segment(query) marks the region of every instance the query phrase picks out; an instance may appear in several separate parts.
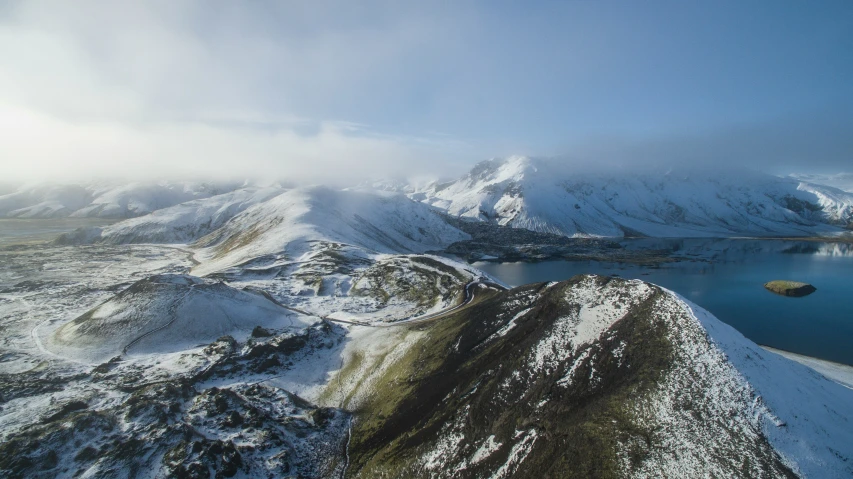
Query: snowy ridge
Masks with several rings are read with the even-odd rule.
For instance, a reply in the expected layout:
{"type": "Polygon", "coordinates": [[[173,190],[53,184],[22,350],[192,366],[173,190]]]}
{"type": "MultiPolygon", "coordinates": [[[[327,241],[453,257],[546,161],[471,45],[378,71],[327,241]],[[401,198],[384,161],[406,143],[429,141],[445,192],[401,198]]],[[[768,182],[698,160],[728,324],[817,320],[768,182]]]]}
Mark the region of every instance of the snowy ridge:
{"type": "Polygon", "coordinates": [[[810,183],[803,182],[798,185],[798,190],[812,194],[816,199],[816,203],[827,218],[832,222],[836,224],[853,224],[853,193],[828,186],[824,186],[810,183]]]}
{"type": "Polygon", "coordinates": [[[780,178],[753,172],[712,173],[693,171],[675,171],[642,173],[576,173],[553,160],[512,157],[505,160],[492,160],[478,164],[465,177],[448,184],[434,184],[430,188],[408,193],[413,197],[457,216],[569,236],[610,236],[641,235],[657,237],[698,237],[752,235],[810,235],[839,231],[834,225],[845,226],[853,221],[853,194],[832,188],[802,183],[792,178],[780,178]]]}
{"type": "Polygon", "coordinates": [[[122,244],[135,243],[189,243],[219,228],[233,217],[251,206],[265,201],[283,192],[283,189],[275,187],[246,187],[225,193],[200,199],[196,199],[158,210],[140,217],[133,218],[101,228],[85,228],[63,235],[57,242],[65,244],[92,243],[122,244]]]}
{"type": "Polygon", "coordinates": [[[849,193],[853,193],[853,173],[839,173],[835,174],[791,174],[790,177],[802,182],[818,185],[828,186],[842,190],[849,193]]]}
{"type": "Polygon", "coordinates": [[[727,364],[716,372],[708,371],[710,377],[720,374],[729,376],[729,381],[740,384],[754,396],[753,409],[762,432],[778,452],[787,460],[794,471],[805,477],[848,477],[853,475],[853,422],[853,391],[824,377],[812,369],[761,348],[730,326],[720,321],[708,312],[686,299],[670,292],[675,296],[701,329],[706,332],[713,345],[710,361],[727,364]]]}
{"type": "Polygon", "coordinates": [[[336,242],[359,247],[378,253],[419,253],[441,249],[454,242],[469,238],[469,236],[447,224],[435,211],[400,194],[377,192],[343,191],[316,186],[293,189],[262,203],[253,206],[231,219],[221,228],[200,240],[195,246],[204,248],[197,257],[203,263],[195,270],[200,274],[216,271],[266,255],[284,253],[291,257],[298,257],[309,250],[311,242],[319,241],[336,242]]]}
{"type": "Polygon", "coordinates": [[[104,218],[128,218],[144,215],[160,209],[196,199],[204,198],[231,191],[239,187],[239,183],[168,182],[109,184],[104,183],[82,184],[39,184],[22,186],[13,192],[0,196],[0,217],[35,218],[81,217],[104,218]]]}
{"type": "MultiPolygon", "coordinates": [[[[853,427],[853,391],[824,378],[812,370],[763,350],[700,308],[673,293],[643,282],[584,275],[555,285],[527,285],[500,294],[471,309],[455,326],[437,325],[408,348],[413,376],[429,384],[414,387],[400,411],[387,419],[391,425],[409,424],[374,444],[367,428],[354,434],[369,434],[354,451],[358,477],[369,477],[382,470],[394,477],[563,477],[572,473],[612,477],[849,477],[853,472],[853,427]],[[434,350],[450,351],[442,366],[420,372],[434,350]],[[454,326],[463,328],[457,336],[438,337],[454,326]],[[416,421],[403,419],[416,407],[421,415],[416,421]]],[[[399,370],[376,380],[374,368],[369,367],[372,390],[391,391],[360,406],[371,423],[373,408],[389,415],[388,401],[400,376],[399,370]]]]}

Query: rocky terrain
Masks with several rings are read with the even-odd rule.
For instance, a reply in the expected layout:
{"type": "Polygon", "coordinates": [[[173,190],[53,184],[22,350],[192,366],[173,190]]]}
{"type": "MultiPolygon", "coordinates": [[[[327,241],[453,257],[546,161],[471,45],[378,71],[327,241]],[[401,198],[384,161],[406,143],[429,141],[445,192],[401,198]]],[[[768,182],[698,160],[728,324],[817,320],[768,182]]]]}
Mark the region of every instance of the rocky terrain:
{"type": "Polygon", "coordinates": [[[770,291],[784,296],[799,297],[806,296],[816,291],[816,288],[811,284],[793,281],[779,280],[774,280],[764,284],[765,288],[770,291]]]}
{"type": "Polygon", "coordinates": [[[425,325],[412,326],[420,338],[371,385],[374,392],[346,405],[356,412],[348,473],[355,477],[844,477],[851,474],[849,439],[852,391],[759,348],[700,309],[669,292],[645,283],[582,275],[562,283],[537,284],[485,295],[481,301],[451,318],[425,325]],[[798,390],[801,402],[788,393],[798,390]]]}
{"type": "MultiPolygon", "coordinates": [[[[449,215],[398,193],[308,187],[277,190],[245,187],[175,205],[104,227],[82,229],[47,244],[29,242],[0,249],[0,477],[661,477],[850,477],[853,392],[809,369],[762,349],[679,295],[645,282],[581,275],[565,282],[528,285],[509,290],[470,265],[431,252],[453,252],[466,259],[620,258],[624,261],[663,262],[677,256],[714,255],[700,240],[647,240],[656,246],[632,248],[611,239],[566,237],[568,233],[499,219],[449,215]]],[[[793,222],[809,231],[833,226],[803,216],[793,222]]]]}

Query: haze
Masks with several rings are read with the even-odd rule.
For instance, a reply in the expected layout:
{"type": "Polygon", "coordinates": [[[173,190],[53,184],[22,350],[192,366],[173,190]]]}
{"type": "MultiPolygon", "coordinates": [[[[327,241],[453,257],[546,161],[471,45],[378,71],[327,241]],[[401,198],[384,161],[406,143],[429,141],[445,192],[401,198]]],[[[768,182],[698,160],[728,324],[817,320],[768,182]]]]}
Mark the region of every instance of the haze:
{"type": "Polygon", "coordinates": [[[4,181],[109,177],[242,177],[304,179],[346,179],[402,175],[454,175],[483,158],[516,154],[556,156],[579,166],[673,164],[750,166],[778,173],[850,171],[853,152],[853,5],[850,1],[674,2],[542,2],[535,5],[507,2],[217,2],[187,1],[16,1],[0,3],[0,154],[4,181]]]}

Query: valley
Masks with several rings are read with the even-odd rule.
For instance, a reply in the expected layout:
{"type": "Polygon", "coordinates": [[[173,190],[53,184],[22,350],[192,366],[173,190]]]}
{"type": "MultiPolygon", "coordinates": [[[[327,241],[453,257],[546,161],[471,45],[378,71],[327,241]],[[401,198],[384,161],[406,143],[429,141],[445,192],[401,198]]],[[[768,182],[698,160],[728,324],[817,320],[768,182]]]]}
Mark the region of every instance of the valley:
{"type": "MultiPolygon", "coordinates": [[[[6,477],[337,477],[659,477],[659,473],[737,477],[813,477],[850,475],[853,390],[747,340],[763,337],[718,307],[728,303],[748,316],[777,321],[760,327],[784,338],[784,318],[753,297],[716,303],[677,272],[699,272],[722,285],[739,276],[734,292],[745,288],[742,282],[781,271],[741,272],[768,255],[812,266],[785,270],[819,286],[800,306],[821,317],[830,315],[838,291],[805,273],[822,259],[834,266],[819,269],[829,278],[851,258],[842,228],[813,214],[773,228],[773,233],[830,234],[837,242],[749,239],[574,236],[559,228],[443,209],[418,192],[317,187],[259,188],[249,186],[168,206],[125,220],[83,225],[74,231],[34,224],[33,233],[10,238],[0,249],[0,444],[0,471],[6,477]],[[747,333],[746,337],[705,310],[704,306],[747,333]]],[[[842,346],[845,324],[811,329],[819,338],[836,334],[842,346]]],[[[761,344],[818,355],[777,340],[761,344]]],[[[827,340],[822,351],[833,357],[827,340]]]]}

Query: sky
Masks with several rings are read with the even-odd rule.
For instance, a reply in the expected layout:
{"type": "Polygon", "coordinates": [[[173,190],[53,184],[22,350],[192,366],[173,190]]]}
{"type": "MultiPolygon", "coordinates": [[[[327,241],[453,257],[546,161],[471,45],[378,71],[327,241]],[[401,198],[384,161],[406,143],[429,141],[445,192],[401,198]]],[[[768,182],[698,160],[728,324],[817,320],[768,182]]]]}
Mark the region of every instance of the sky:
{"type": "Polygon", "coordinates": [[[5,180],[78,179],[97,177],[217,177],[309,179],[413,175],[454,176],[482,159],[513,155],[547,156],[575,165],[683,165],[747,166],[776,173],[853,171],[853,2],[848,0],[660,1],[424,1],[254,1],[180,0],[30,1],[0,0],[0,170],[5,180]]]}

